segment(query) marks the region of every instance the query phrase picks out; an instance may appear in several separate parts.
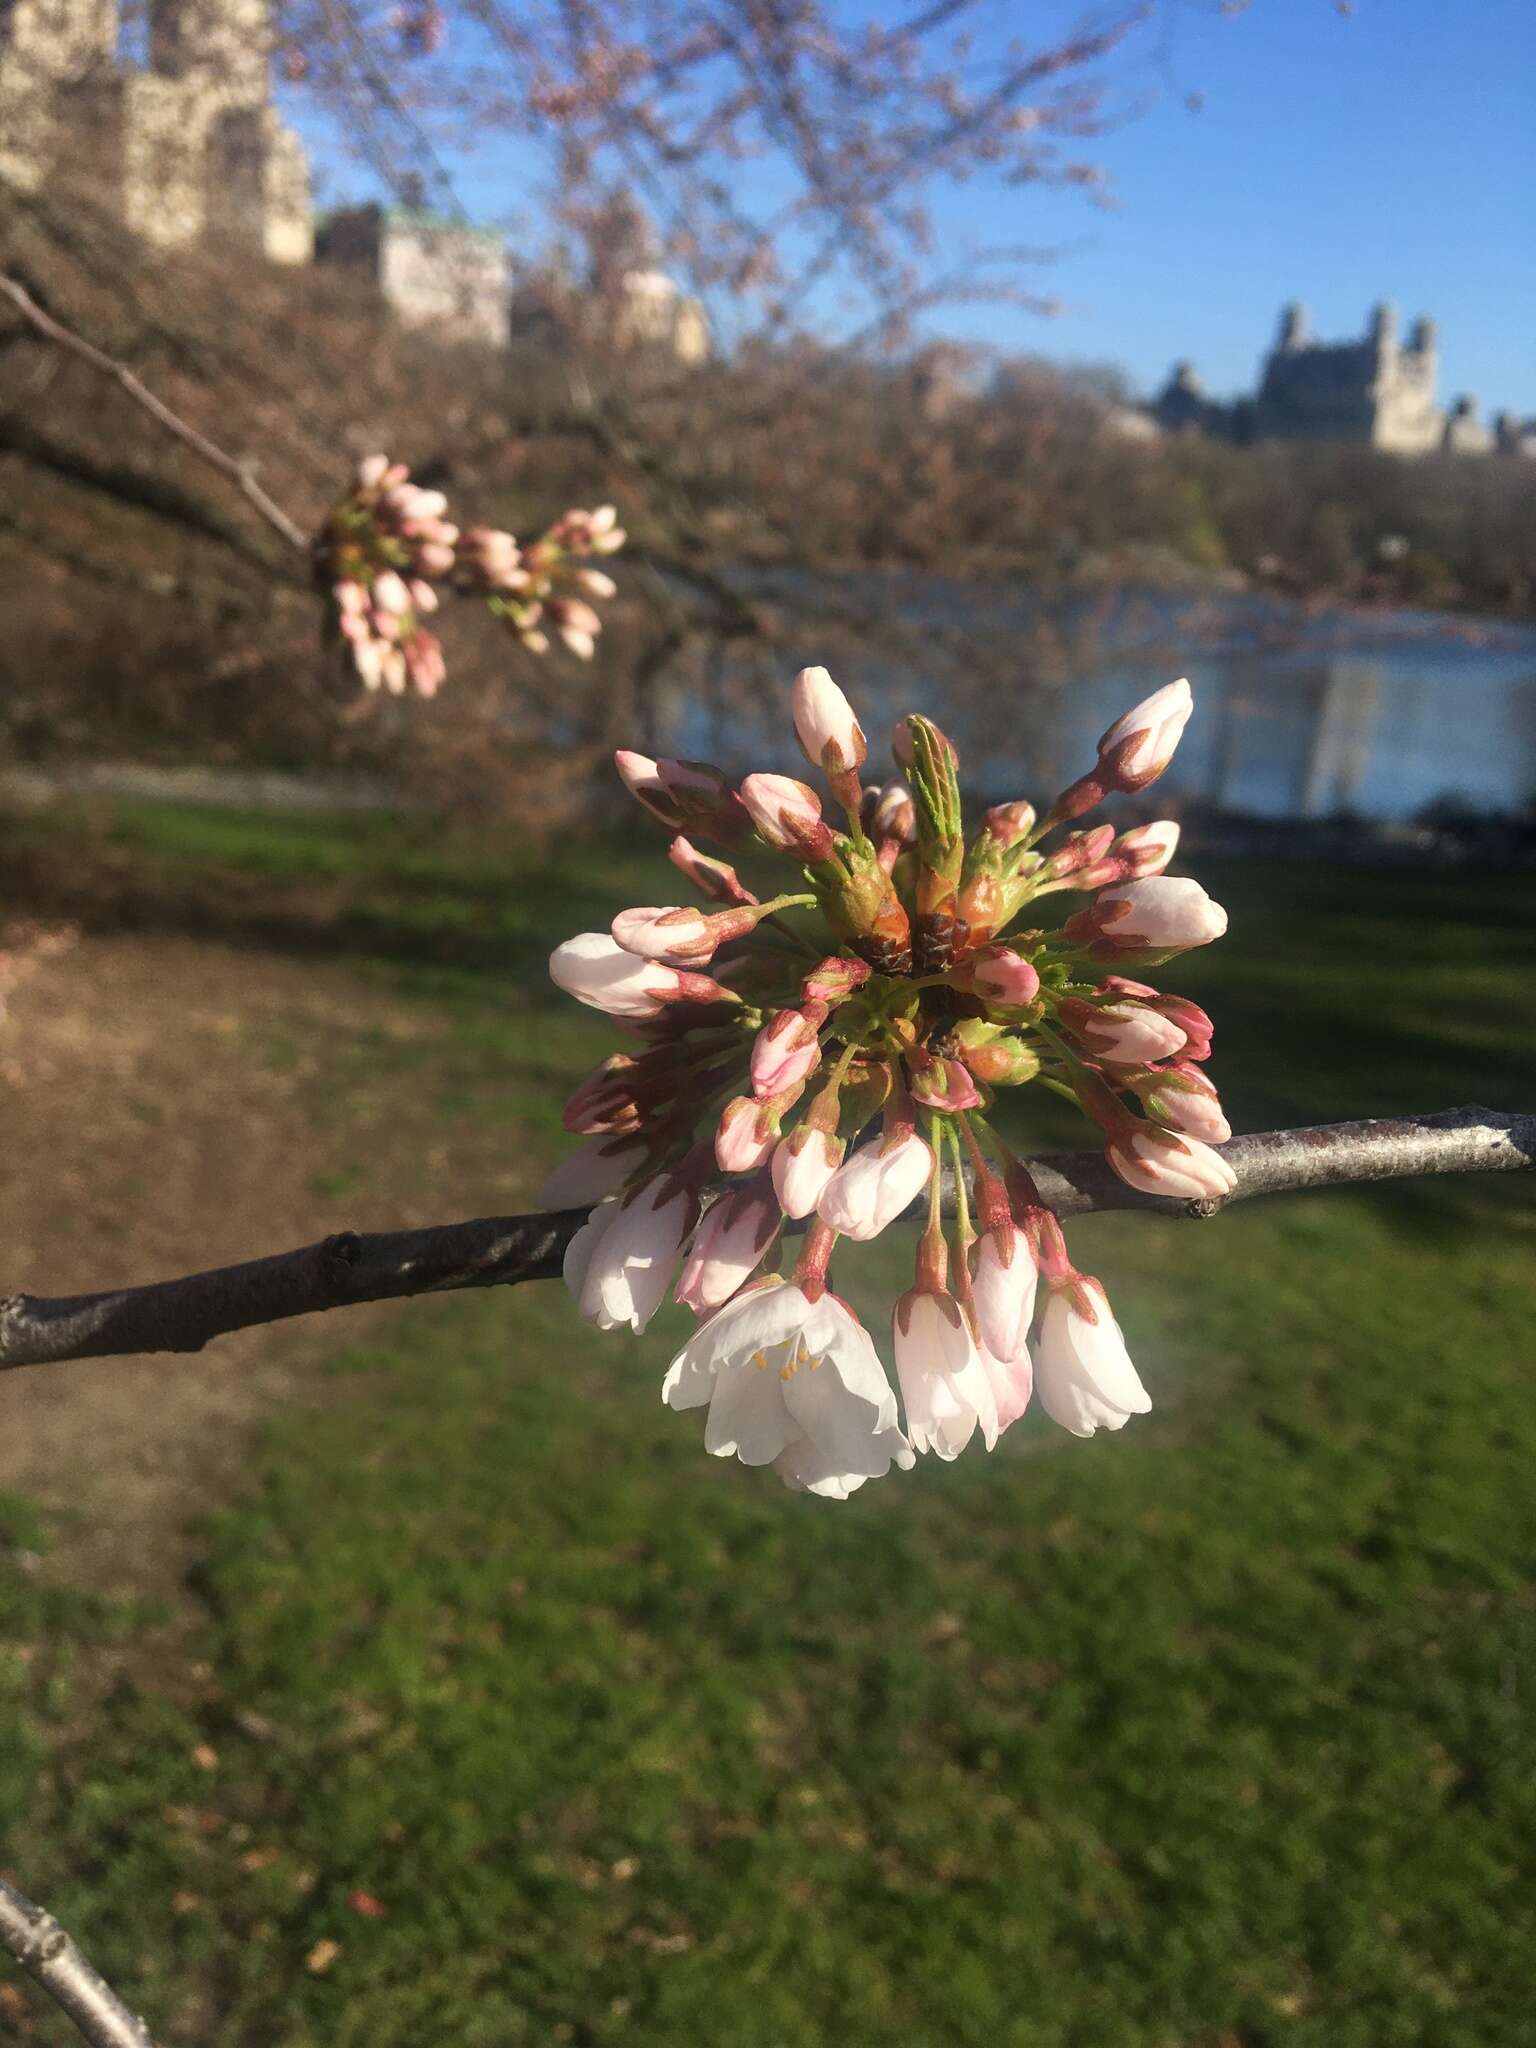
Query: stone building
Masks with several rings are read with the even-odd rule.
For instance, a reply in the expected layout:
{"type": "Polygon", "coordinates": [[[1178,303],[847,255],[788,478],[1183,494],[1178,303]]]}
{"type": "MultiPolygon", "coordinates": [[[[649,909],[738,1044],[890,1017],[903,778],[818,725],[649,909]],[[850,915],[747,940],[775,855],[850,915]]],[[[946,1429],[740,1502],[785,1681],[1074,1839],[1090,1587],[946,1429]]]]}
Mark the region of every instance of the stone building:
{"type": "Polygon", "coordinates": [[[1479,421],[1475,400],[1463,396],[1444,414],[1436,403],[1438,344],[1434,322],[1420,317],[1403,340],[1394,307],[1384,301],[1373,309],[1361,339],[1326,343],[1311,337],[1304,308],[1294,303],[1283,310],[1275,344],[1264,360],[1256,393],[1229,403],[1208,398],[1191,363],[1178,363],[1151,408],[1151,415],[1166,432],[1196,432],[1243,443],[1284,440],[1324,441],[1362,446],[1411,457],[1441,451],[1478,455],[1516,444],[1517,436],[1496,436],[1479,421]]]}
{"type": "Polygon", "coordinates": [[[443,220],[422,208],[387,208],[371,205],[337,211],[322,221],[316,240],[316,256],[322,261],[364,270],[402,326],[431,329],[445,339],[477,341],[499,348],[507,343],[511,284],[509,255],[499,234],[443,220]]]}
{"type": "Polygon", "coordinates": [[[227,240],[277,263],[304,264],[312,252],[308,169],[301,143],[279,118],[271,101],[268,0],[151,0],[146,65],[133,67],[119,60],[120,21],[117,0],[0,0],[0,178],[25,191],[74,176],[90,197],[115,199],[126,225],[147,242],[167,249],[210,238],[227,240]]]}

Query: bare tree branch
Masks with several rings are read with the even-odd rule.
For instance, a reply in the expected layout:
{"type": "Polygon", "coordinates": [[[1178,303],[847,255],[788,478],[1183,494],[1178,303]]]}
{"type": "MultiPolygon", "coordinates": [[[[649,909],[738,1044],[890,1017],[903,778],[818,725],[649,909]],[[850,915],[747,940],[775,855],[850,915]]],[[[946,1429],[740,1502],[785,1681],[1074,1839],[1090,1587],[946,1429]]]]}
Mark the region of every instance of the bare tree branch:
{"type": "MultiPolygon", "coordinates": [[[[86,1358],[167,1351],[190,1352],[231,1331],[354,1304],[554,1277],[586,1211],[573,1209],[543,1214],[495,1217],[390,1233],[343,1232],[294,1251],[145,1286],[57,1298],[16,1295],[0,1301],[0,1369],[86,1358]]],[[[1467,1106],[1414,1118],[1353,1122],[1237,1137],[1222,1150],[1238,1181],[1225,1201],[1187,1202],[1138,1194],[1119,1181],[1099,1154],[1054,1154],[1028,1162],[1044,1199],[1063,1216],[1109,1210],[1135,1210],[1203,1219],[1237,1199],[1340,1185],[1445,1174],[1521,1170],[1536,1165],[1536,1117],[1467,1106]]]]}
{"type": "Polygon", "coordinates": [[[146,2023],[134,2015],[92,1966],[69,1935],[49,1912],[0,1880],[0,1943],[29,1975],[57,2002],[92,2048],[155,2048],[146,2023]]]}
{"type": "Polygon", "coordinates": [[[72,354],[112,380],[167,433],[193,451],[205,463],[235,484],[254,509],[291,546],[307,554],[311,539],[266,492],[259,483],[253,459],[231,455],[200,432],[151,392],[126,364],[85,340],[45,311],[17,279],[0,274],[0,293],[13,304],[23,319],[53,344],[72,354]]]}

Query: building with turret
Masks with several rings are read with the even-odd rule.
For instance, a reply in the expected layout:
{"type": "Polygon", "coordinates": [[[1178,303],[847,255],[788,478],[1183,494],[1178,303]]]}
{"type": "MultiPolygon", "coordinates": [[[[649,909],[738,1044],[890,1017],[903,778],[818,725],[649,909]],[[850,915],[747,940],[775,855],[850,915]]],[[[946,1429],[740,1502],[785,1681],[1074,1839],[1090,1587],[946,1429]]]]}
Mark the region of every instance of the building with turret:
{"type": "Polygon", "coordinates": [[[280,263],[305,263],[313,252],[308,169],[302,146],[271,104],[269,0],[151,0],[146,64],[120,62],[118,0],[0,0],[0,178],[24,192],[75,179],[83,192],[114,204],[132,232],[163,249],[219,238],[280,263]]]}
{"type": "Polygon", "coordinates": [[[1355,445],[1397,454],[1520,452],[1523,436],[1514,422],[1495,433],[1480,421],[1475,399],[1463,395],[1444,413],[1437,404],[1438,339],[1434,321],[1420,317],[1403,338],[1395,307],[1384,301],[1373,308],[1362,338],[1326,343],[1312,337],[1304,307],[1294,303],[1284,308],[1274,344],[1265,358],[1254,395],[1227,402],[1208,397],[1192,364],[1178,363],[1150,410],[1158,425],[1168,432],[1194,432],[1238,442],[1317,441],[1355,445]]]}

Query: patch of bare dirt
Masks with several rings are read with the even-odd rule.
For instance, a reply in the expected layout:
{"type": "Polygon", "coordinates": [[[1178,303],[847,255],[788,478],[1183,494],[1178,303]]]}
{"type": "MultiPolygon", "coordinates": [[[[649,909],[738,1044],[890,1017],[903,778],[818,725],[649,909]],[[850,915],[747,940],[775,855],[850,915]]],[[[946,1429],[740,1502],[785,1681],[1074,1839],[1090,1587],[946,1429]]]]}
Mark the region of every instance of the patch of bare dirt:
{"type": "MultiPolygon", "coordinates": [[[[531,1180],[513,1129],[465,1110],[453,1117],[418,1084],[415,1058],[451,1027],[428,1008],[395,1000],[385,987],[335,965],[163,935],[88,936],[40,961],[15,990],[0,1038],[0,1292],[71,1293],[141,1282],[289,1248],[343,1227],[382,1228],[524,1207],[531,1180]]],[[[305,1377],[317,1359],[393,1309],[382,1304],[223,1337],[202,1354],[80,1362],[0,1373],[0,1488],[27,1494],[58,1513],[49,1570],[109,1593],[177,1595],[192,1551],[191,1524],[237,1487],[255,1426],[279,1401],[338,1397],[305,1377]]]]}

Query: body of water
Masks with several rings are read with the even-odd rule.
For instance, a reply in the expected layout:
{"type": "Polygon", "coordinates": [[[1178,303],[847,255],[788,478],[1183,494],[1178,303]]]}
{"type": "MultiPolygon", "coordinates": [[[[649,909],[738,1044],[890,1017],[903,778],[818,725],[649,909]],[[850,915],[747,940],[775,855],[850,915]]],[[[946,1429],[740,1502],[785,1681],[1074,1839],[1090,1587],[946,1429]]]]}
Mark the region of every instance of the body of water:
{"type": "MultiPolygon", "coordinates": [[[[1514,813],[1536,800],[1536,628],[1421,614],[1309,613],[1242,596],[1182,598],[1123,593],[1109,603],[1046,614],[1026,593],[912,577],[859,577],[835,586],[844,618],[838,652],[807,628],[801,660],[823,660],[853,696],[883,769],[883,728],[908,709],[930,709],[962,745],[967,785],[991,799],[1027,794],[1038,802],[1092,763],[1096,738],[1119,713],[1160,683],[1186,673],[1195,690],[1196,712],[1162,788],[1219,810],[1272,819],[1353,816],[1384,823],[1410,820],[1442,801],[1485,813],[1514,813]],[[884,645],[863,645],[851,620],[865,610],[884,645]],[[1049,664],[1036,659],[1043,628],[1057,654],[1049,664]]],[[[761,679],[753,687],[722,687],[715,709],[681,686],[660,696],[656,742],[668,751],[792,768],[780,692],[761,679]]]]}

